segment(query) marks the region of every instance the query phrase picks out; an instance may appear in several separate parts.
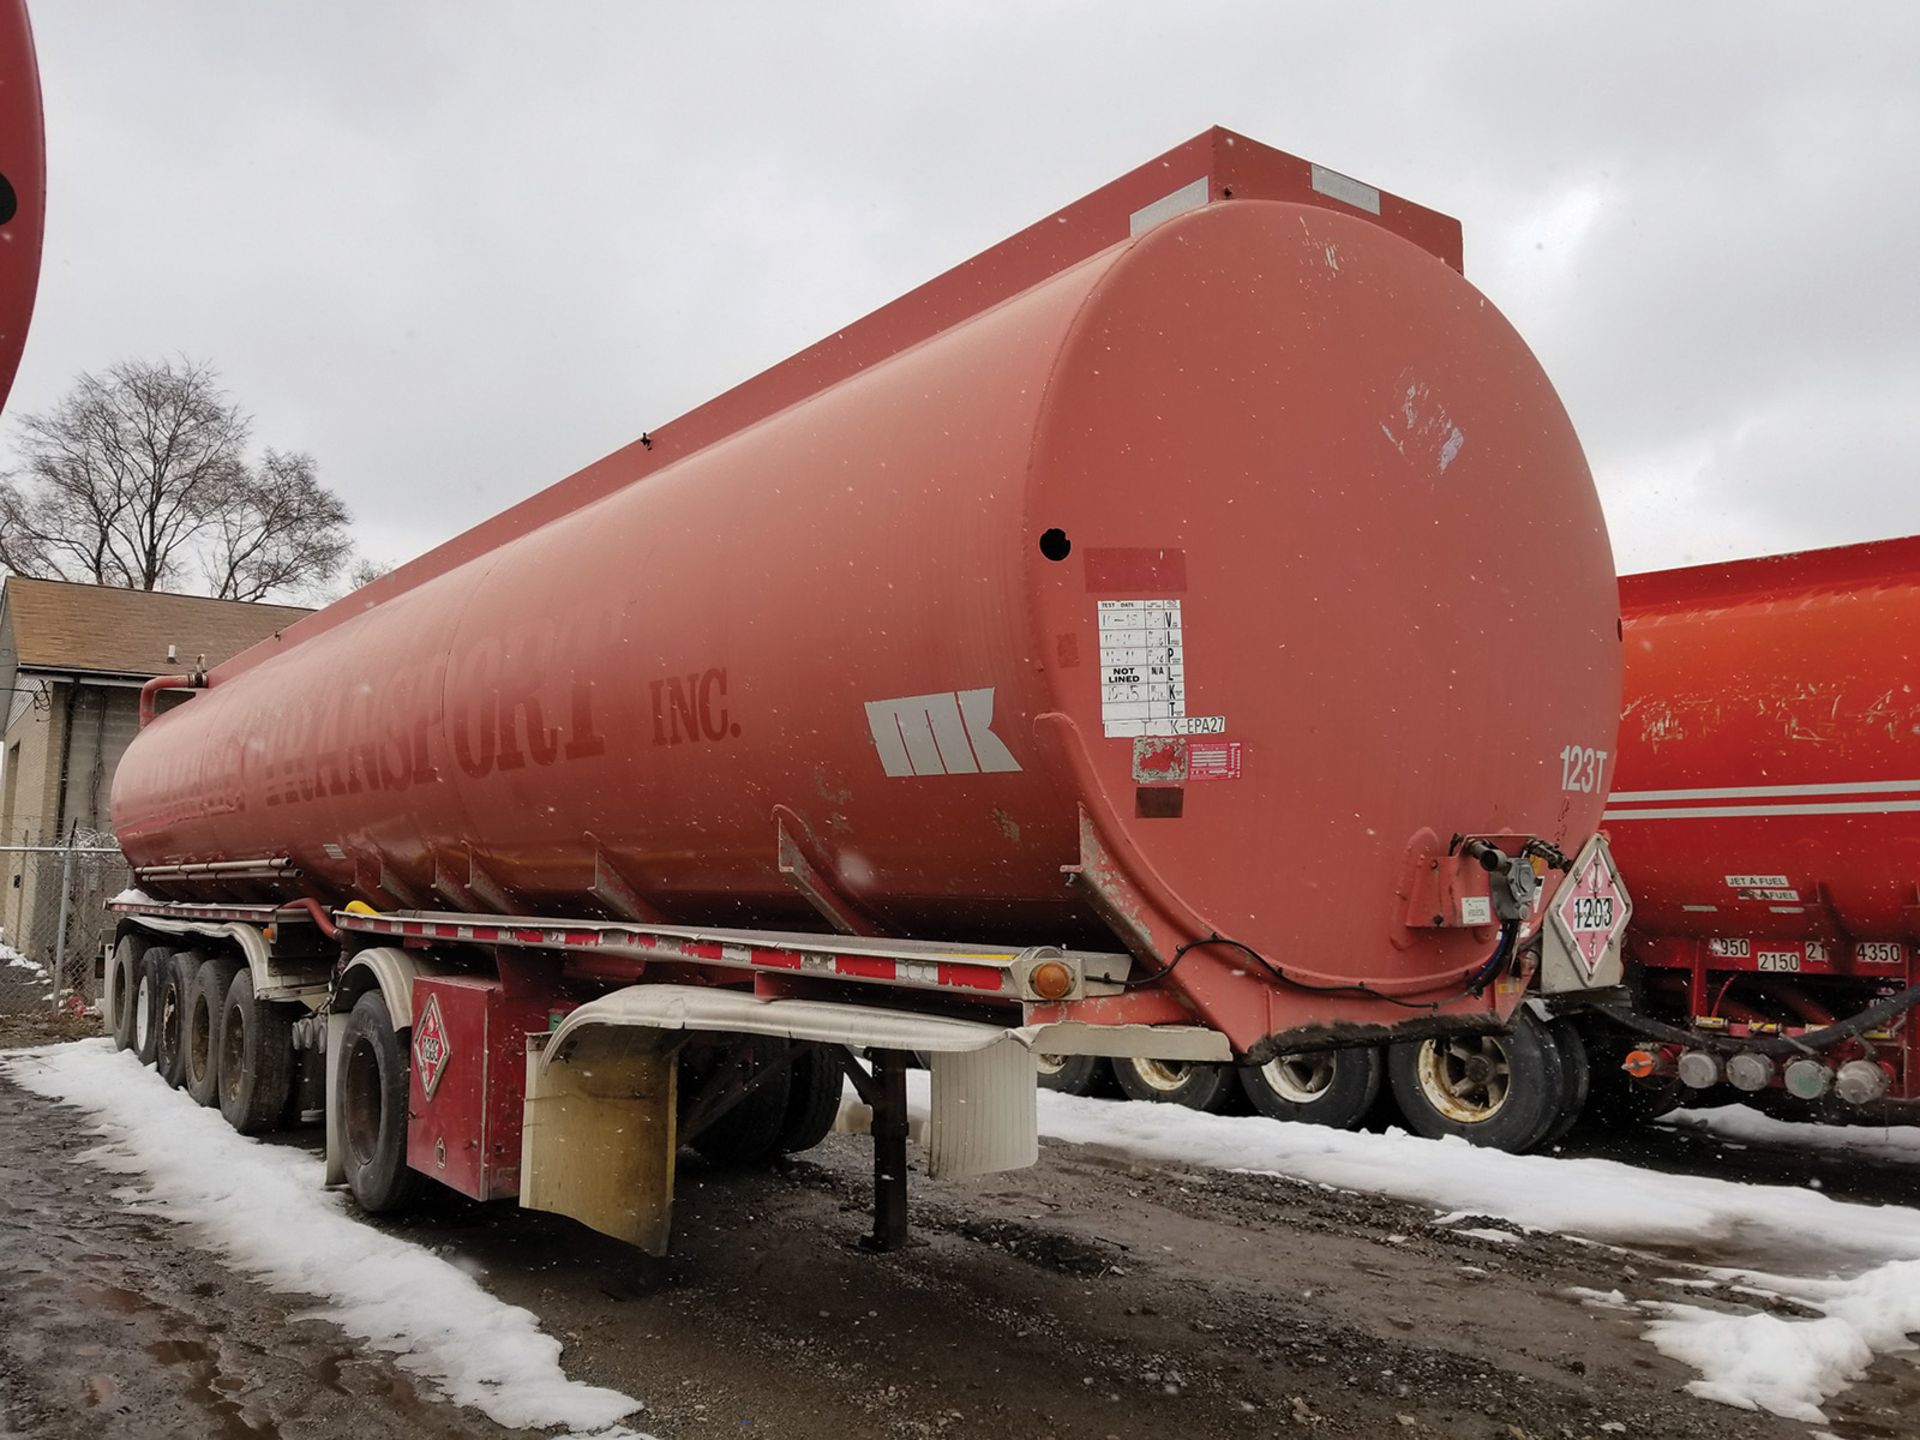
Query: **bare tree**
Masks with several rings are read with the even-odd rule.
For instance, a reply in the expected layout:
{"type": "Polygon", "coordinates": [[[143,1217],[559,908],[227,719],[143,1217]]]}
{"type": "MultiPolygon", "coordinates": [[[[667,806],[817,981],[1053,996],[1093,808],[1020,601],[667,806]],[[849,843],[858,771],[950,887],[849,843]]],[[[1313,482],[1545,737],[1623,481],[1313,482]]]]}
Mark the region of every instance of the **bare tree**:
{"type": "Polygon", "coordinates": [[[84,373],[54,409],[21,419],[23,469],[0,479],[0,564],[17,573],[150,590],[203,572],[216,595],[255,600],[277,590],[309,590],[336,572],[350,551],[342,531],[350,519],[339,499],[318,482],[310,456],[267,451],[258,466],[246,458],[252,422],[220,389],[215,371],[202,361],[123,362],[98,375],[84,373]]]}
{"type": "Polygon", "coordinates": [[[351,518],[345,504],[316,480],[313,458],[303,453],[284,453],[268,449],[259,464],[240,473],[211,513],[207,586],[216,598],[257,601],[272,593],[290,594],[311,591],[336,573],[352,551],[344,530],[351,518]]]}
{"type": "Polygon", "coordinates": [[[349,592],[363,588],[391,572],[393,565],[366,557],[360,557],[349,569],[347,580],[347,588],[349,592]]]}

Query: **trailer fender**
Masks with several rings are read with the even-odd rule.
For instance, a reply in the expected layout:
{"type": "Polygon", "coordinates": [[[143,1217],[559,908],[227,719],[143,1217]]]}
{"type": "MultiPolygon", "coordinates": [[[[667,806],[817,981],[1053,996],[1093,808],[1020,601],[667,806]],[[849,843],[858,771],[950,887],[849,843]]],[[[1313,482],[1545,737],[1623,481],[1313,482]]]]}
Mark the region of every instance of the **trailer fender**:
{"type": "MultiPolygon", "coordinates": [[[[931,1057],[932,1101],[925,1132],[929,1176],[940,1180],[1028,1167],[1037,1161],[1037,1068],[1031,1047],[1033,1032],[969,1021],[825,1001],[770,999],[706,987],[659,984],[627,987],[578,1007],[564,1019],[547,1042],[538,1065],[548,1070],[591,1033],[608,1027],[637,1031],[650,1038],[635,1043],[666,1050],[677,1032],[698,1031],[763,1035],[838,1045],[854,1050],[920,1051],[931,1057]]],[[[534,1094],[530,1060],[529,1096],[534,1094]]]]}
{"type": "Polygon", "coordinates": [[[127,917],[128,922],[150,932],[170,936],[195,936],[228,943],[241,957],[249,969],[256,997],[263,1000],[301,1002],[316,1010],[326,995],[326,984],[312,972],[276,965],[271,945],[259,926],[241,922],[172,919],[155,915],[142,914],[127,917]]]}
{"type": "Polygon", "coordinates": [[[325,1165],[324,1184],[335,1187],[346,1183],[344,1138],[341,1132],[341,1109],[336,1100],[342,1045],[349,1011],[360,995],[376,988],[382,993],[398,1033],[404,1034],[411,1027],[413,981],[420,976],[440,974],[439,968],[398,947],[374,947],[355,953],[335,984],[327,1017],[326,1048],[325,1165]]]}

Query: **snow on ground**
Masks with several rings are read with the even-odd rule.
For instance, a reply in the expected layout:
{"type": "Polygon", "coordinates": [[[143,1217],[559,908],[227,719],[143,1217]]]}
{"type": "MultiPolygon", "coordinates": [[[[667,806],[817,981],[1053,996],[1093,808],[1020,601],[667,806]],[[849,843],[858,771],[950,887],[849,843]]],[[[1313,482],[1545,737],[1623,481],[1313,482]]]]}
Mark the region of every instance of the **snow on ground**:
{"type": "Polygon", "coordinates": [[[505,1427],[590,1431],[595,1440],[646,1440],[617,1422],[640,1407],[625,1394],[569,1380],[561,1369],[561,1343],[541,1330],[534,1314],[495,1299],[454,1264],[355,1219],[343,1197],[322,1188],[322,1161],[303,1150],[261,1144],[231,1131],[217,1110],[201,1108],[103,1038],[0,1055],[6,1077],[34,1093],[87,1111],[104,1143],[86,1157],[133,1182],[123,1194],[140,1209],[193,1227],[202,1242],[232,1266],[282,1291],[317,1297],[324,1305],[316,1314],[395,1358],[401,1366],[433,1382],[455,1403],[473,1407],[505,1427]]]}
{"type": "Polygon", "coordinates": [[[45,979],[49,973],[46,966],[30,959],[10,946],[0,942],[0,964],[7,968],[23,970],[36,977],[45,979]]]}
{"type": "MultiPolygon", "coordinates": [[[[1793,1319],[1665,1300],[1638,1303],[1652,1318],[1646,1336],[1660,1351],[1701,1371],[1690,1390],[1722,1403],[1819,1423],[1821,1402],[1858,1377],[1875,1355],[1914,1349],[1907,1335],[1920,1332],[1920,1209],[1838,1202],[1816,1190],[1662,1173],[1604,1159],[1509,1155],[1451,1140],[1431,1141],[1400,1132],[1352,1133],[1252,1116],[1214,1116],[1160,1104],[1086,1099],[1041,1091],[1040,1134],[1103,1152],[1156,1163],[1271,1175],[1434,1206],[1442,1224],[1485,1216],[1703,1266],[1726,1290],[1787,1297],[1821,1313],[1817,1319],[1793,1319]]],[[[908,1076],[910,1105],[923,1116],[929,1104],[929,1075],[914,1071],[908,1076]]],[[[850,1093],[844,1128],[864,1128],[864,1109],[850,1093]]]]}
{"type": "Polygon", "coordinates": [[[1755,1143],[1854,1153],[1882,1160],[1920,1164],[1920,1126],[1825,1125],[1774,1119],[1746,1105],[1735,1104],[1716,1108],[1674,1111],[1657,1123],[1675,1128],[1705,1131],[1720,1139],[1749,1144],[1755,1143]]]}

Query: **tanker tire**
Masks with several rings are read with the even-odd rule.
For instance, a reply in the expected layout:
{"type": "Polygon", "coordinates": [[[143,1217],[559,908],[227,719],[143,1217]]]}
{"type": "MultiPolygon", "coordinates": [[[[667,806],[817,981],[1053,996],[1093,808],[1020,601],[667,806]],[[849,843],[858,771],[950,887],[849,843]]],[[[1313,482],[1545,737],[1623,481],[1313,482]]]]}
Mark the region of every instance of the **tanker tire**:
{"type": "Polygon", "coordinates": [[[776,1148],[781,1154],[802,1153],[819,1145],[833,1129],[840,1110],[844,1085],[843,1074],[827,1045],[804,1046],[793,1061],[787,1110],[776,1148]]]}
{"type": "Polygon", "coordinates": [[[129,934],[118,939],[112,958],[109,988],[113,998],[111,1033],[116,1049],[125,1050],[134,1048],[136,1027],[136,999],[145,946],[129,934]]]}
{"type": "Polygon", "coordinates": [[[1217,1113],[1233,1100],[1234,1089],[1234,1067],[1223,1063],[1167,1061],[1132,1058],[1116,1058],[1112,1065],[1114,1076],[1126,1097],[1133,1100],[1177,1104],[1201,1111],[1217,1113]]]}
{"type": "Polygon", "coordinates": [[[1036,1054],[1039,1085],[1043,1088],[1070,1095],[1089,1096],[1099,1093],[1103,1088],[1105,1061],[1103,1057],[1087,1055],[1058,1055],[1036,1054]]]}
{"type": "Polygon", "coordinates": [[[1382,1088],[1384,1063],[1379,1046],[1359,1046],[1283,1055],[1265,1065],[1238,1067],[1239,1082],[1256,1112],[1278,1120],[1319,1124],[1346,1130],[1358,1128],[1374,1110],[1382,1088]]]}
{"type": "Polygon", "coordinates": [[[171,959],[172,951],[157,947],[148,947],[135,967],[133,1048],[141,1065],[155,1065],[158,1049],[158,999],[161,977],[171,959]]]}
{"type": "Polygon", "coordinates": [[[195,950],[176,952],[161,969],[156,1012],[156,1071],[170,1088],[181,1088],[186,1079],[186,1023],[190,998],[203,957],[195,950]]]}
{"type": "Polygon", "coordinates": [[[238,1133],[250,1135],[271,1132],[284,1107],[291,1074],[293,1017],[289,1007],[256,1000],[250,970],[241,967],[234,976],[222,1006],[217,1084],[221,1113],[238,1133]]]}
{"type": "Polygon", "coordinates": [[[1574,1022],[1564,1017],[1557,1017],[1549,1023],[1549,1029],[1562,1061],[1563,1090],[1559,1112],[1534,1148],[1541,1149],[1555,1146],[1569,1134],[1581,1120],[1592,1092],[1592,1065],[1584,1039],[1574,1022]]]}
{"type": "Polygon", "coordinates": [[[748,1166],[761,1163],[780,1151],[787,1123],[794,1081],[792,1068],[785,1065],[747,1093],[690,1141],[691,1147],[712,1164],[725,1167],[748,1166]]]}
{"type": "Polygon", "coordinates": [[[225,998],[240,967],[236,960],[216,955],[200,966],[189,996],[185,1025],[186,1088],[189,1095],[201,1106],[217,1107],[219,1103],[219,1070],[220,1026],[225,998]]]}
{"type": "Polygon", "coordinates": [[[1395,1043],[1389,1048],[1387,1070],[1395,1101],[1410,1130],[1429,1139],[1455,1135],[1474,1144],[1519,1153],[1538,1141],[1557,1116],[1565,1086],[1561,1058],[1545,1026],[1524,1007],[1515,1012],[1508,1033],[1395,1043]],[[1476,1057],[1495,1072],[1482,1078],[1471,1064],[1476,1057]]]}
{"type": "MultiPolygon", "coordinates": [[[[384,996],[376,988],[360,996],[349,1014],[341,1041],[337,1096],[329,1096],[329,1103],[338,1107],[347,1183],[361,1209],[371,1214],[390,1214],[406,1208],[418,1192],[420,1176],[407,1165],[409,1085],[409,1048],[394,1028],[384,996]]],[[[287,1099],[283,1090],[276,1115],[287,1099]]]]}

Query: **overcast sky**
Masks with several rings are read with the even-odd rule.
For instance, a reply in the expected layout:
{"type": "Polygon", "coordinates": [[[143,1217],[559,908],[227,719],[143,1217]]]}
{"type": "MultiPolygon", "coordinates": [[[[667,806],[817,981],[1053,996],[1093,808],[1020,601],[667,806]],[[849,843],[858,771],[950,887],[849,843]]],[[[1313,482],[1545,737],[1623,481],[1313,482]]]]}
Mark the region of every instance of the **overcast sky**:
{"type": "Polygon", "coordinates": [[[46,103],[50,197],[42,294],[11,409],[47,406],[80,370],[179,351],[214,361],[268,444],[308,450],[351,506],[364,552],[398,562],[561,477],[1209,125],[1219,123],[1462,218],[1468,273],[1528,338],[1559,387],[1593,462],[1623,571],[1920,531],[1920,4],[1651,4],[1085,3],[445,4],[39,1],[33,8],[46,103]]]}

